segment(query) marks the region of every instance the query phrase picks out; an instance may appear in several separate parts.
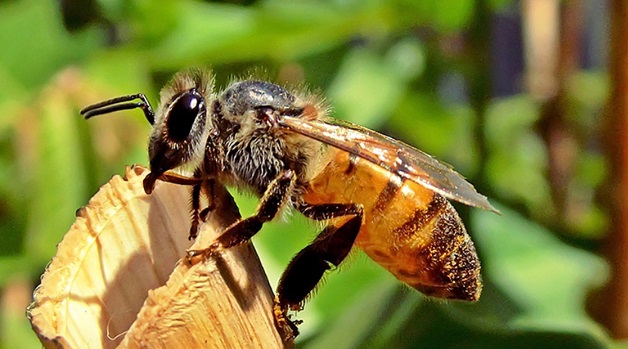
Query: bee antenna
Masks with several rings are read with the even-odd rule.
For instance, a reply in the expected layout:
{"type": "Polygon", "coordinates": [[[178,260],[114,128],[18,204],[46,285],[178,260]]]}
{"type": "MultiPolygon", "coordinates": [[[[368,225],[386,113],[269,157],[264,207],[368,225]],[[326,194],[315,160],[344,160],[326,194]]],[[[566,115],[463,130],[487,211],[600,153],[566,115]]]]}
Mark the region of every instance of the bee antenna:
{"type": "Polygon", "coordinates": [[[154,112],[145,95],[141,93],[137,94],[127,95],[115,98],[91,105],[81,110],[80,113],[86,119],[99,115],[111,113],[117,111],[141,108],[148,122],[152,125],[154,124],[154,112]],[[137,102],[130,102],[136,99],[141,99],[137,102]]]}

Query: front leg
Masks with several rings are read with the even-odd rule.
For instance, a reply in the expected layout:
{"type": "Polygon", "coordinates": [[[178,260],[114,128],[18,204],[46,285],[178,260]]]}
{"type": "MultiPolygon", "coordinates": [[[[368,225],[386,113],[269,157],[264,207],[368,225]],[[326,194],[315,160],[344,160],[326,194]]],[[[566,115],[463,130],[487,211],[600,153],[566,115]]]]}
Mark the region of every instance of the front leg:
{"type": "MultiPolygon", "coordinates": [[[[200,223],[201,217],[200,213],[201,197],[201,193],[203,182],[192,185],[191,194],[191,213],[192,217],[188,240],[194,240],[198,235],[198,228],[200,223]]],[[[200,178],[200,171],[197,169],[194,173],[194,178],[200,178]]],[[[212,202],[213,200],[213,193],[209,193],[208,196],[209,201],[212,202]]]]}
{"type": "Polygon", "coordinates": [[[230,226],[206,249],[202,250],[192,250],[188,251],[188,258],[192,258],[201,254],[210,255],[221,249],[226,249],[249,241],[256,233],[260,231],[264,223],[272,220],[285,205],[292,193],[296,180],[296,176],[293,170],[284,170],[272,181],[266,190],[254,215],[245,219],[241,219],[230,226]]]}
{"type": "MultiPolygon", "coordinates": [[[[191,216],[191,225],[188,238],[190,241],[197,238],[200,221],[204,221],[206,216],[213,208],[214,195],[213,191],[214,183],[214,178],[206,179],[201,178],[201,174],[199,169],[196,169],[192,177],[188,177],[174,173],[167,172],[161,175],[158,179],[166,182],[181,185],[188,185],[192,187],[190,194],[191,216]],[[205,189],[209,202],[209,206],[201,211],[201,191],[205,189]]],[[[151,183],[145,179],[144,186],[147,191],[147,182],[151,183]]]]}
{"type": "Polygon", "coordinates": [[[191,200],[191,225],[189,233],[188,240],[194,240],[198,235],[198,229],[201,218],[200,215],[200,202],[201,188],[201,184],[196,184],[192,186],[191,195],[191,200]]]}

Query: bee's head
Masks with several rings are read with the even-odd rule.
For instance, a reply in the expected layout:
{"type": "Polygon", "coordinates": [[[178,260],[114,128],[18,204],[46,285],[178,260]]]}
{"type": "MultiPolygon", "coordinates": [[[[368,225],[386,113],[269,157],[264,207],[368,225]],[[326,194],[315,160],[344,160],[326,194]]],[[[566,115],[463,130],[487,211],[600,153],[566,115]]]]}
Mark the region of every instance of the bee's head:
{"type": "Polygon", "coordinates": [[[144,181],[144,188],[147,193],[151,192],[158,177],[167,171],[183,165],[189,165],[194,168],[202,161],[210,127],[207,109],[207,104],[211,102],[212,80],[205,74],[199,71],[187,71],[175,75],[171,83],[162,90],[160,106],[157,112],[149,144],[150,173],[144,181]]]}
{"type": "Polygon", "coordinates": [[[81,114],[87,119],[99,115],[106,114],[118,111],[138,108],[142,109],[147,120],[153,127],[149,145],[150,168],[152,172],[144,179],[144,188],[147,194],[152,192],[156,180],[166,171],[184,165],[197,166],[202,159],[209,132],[211,121],[207,114],[207,104],[214,99],[213,90],[213,79],[208,72],[200,70],[188,70],[175,75],[171,82],[161,91],[161,100],[156,115],[153,110],[145,95],[140,93],[118,97],[89,106],[81,110],[81,114]],[[140,102],[133,102],[139,98],[140,102]]]}

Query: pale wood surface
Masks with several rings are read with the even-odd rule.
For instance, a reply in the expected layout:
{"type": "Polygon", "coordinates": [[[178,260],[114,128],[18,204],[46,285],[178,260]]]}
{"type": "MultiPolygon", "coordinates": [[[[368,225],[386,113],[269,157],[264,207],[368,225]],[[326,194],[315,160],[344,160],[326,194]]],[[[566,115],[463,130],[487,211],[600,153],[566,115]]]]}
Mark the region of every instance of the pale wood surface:
{"type": "MultiPolygon", "coordinates": [[[[256,253],[250,244],[226,251],[220,258],[201,259],[192,264],[184,258],[186,249],[191,247],[187,239],[190,222],[189,201],[189,188],[160,182],[151,196],[143,193],[142,180],[147,172],[144,168],[136,167],[127,171],[125,180],[115,175],[78,213],[76,221],[59,245],[57,254],[48,267],[34,296],[35,301],[28,312],[33,326],[45,348],[292,348],[292,342],[284,343],[274,324],[272,312],[272,292],[256,253]]],[[[226,191],[219,187],[218,192],[224,198],[201,227],[200,235],[192,248],[201,249],[209,245],[220,231],[237,219],[238,214],[226,191]]]]}

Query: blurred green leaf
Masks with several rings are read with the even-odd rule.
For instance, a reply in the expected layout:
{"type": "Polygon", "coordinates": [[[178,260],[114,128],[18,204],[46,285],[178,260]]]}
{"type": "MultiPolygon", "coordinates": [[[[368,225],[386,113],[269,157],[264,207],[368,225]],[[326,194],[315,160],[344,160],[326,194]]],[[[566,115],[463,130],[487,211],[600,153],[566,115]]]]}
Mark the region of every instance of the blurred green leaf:
{"type": "Polygon", "coordinates": [[[131,19],[130,29],[135,40],[143,46],[147,47],[151,47],[156,44],[174,28],[180,25],[184,22],[186,17],[182,14],[183,9],[182,2],[163,0],[156,0],[154,1],[137,1],[123,2],[128,7],[124,10],[127,15],[121,17],[127,17],[131,19]]]}
{"type": "Polygon", "coordinates": [[[33,267],[32,262],[23,254],[17,254],[21,251],[11,251],[14,253],[12,255],[4,256],[0,256],[0,287],[5,287],[8,283],[20,278],[23,278],[25,274],[31,271],[33,267]]]}
{"type": "Polygon", "coordinates": [[[464,27],[469,22],[477,1],[473,0],[458,1],[456,0],[435,0],[417,1],[405,0],[400,2],[412,8],[412,10],[424,20],[437,29],[444,31],[449,31],[458,30],[464,27]]]}
{"type": "Polygon", "coordinates": [[[349,53],[344,59],[335,78],[327,92],[334,109],[334,116],[360,124],[367,127],[377,128],[381,126],[385,117],[390,115],[397,104],[410,81],[421,73],[423,66],[422,48],[417,42],[409,39],[398,43],[390,49],[385,57],[381,57],[369,49],[356,49],[349,53]]]}
{"type": "Polygon", "coordinates": [[[472,173],[475,165],[475,151],[469,130],[473,121],[472,111],[467,107],[460,105],[445,107],[434,93],[414,91],[401,100],[388,124],[391,128],[397,132],[396,137],[402,139],[424,151],[436,156],[441,160],[455,164],[456,169],[468,176],[472,173]]]}
{"type": "Polygon", "coordinates": [[[4,134],[10,133],[16,125],[18,121],[18,110],[23,104],[28,102],[28,91],[14,75],[10,70],[0,65],[0,131],[4,134]]]}
{"type": "Polygon", "coordinates": [[[400,40],[391,47],[386,54],[385,61],[383,64],[390,68],[393,73],[397,74],[402,81],[407,83],[419,77],[424,70],[426,64],[425,59],[425,49],[420,41],[419,42],[416,38],[408,37],[400,40]]]}
{"type": "MultiPolygon", "coordinates": [[[[83,91],[92,93],[97,92],[115,94],[132,94],[140,92],[146,94],[156,108],[158,100],[158,93],[152,85],[150,79],[150,71],[145,59],[139,51],[134,49],[125,47],[116,50],[98,51],[91,56],[84,66],[86,80],[86,84],[89,90],[83,91]]],[[[99,98],[111,98],[114,96],[102,96],[99,98]]]]}
{"type": "Polygon", "coordinates": [[[3,306],[0,310],[0,333],[1,337],[0,348],[15,349],[38,348],[42,346],[33,332],[29,322],[25,315],[25,310],[30,294],[30,284],[24,280],[19,278],[14,278],[11,286],[3,288],[3,306]]]}
{"type": "Polygon", "coordinates": [[[601,286],[609,276],[608,266],[600,257],[566,245],[544,229],[524,219],[518,214],[504,207],[498,207],[504,215],[499,216],[486,212],[474,212],[474,238],[482,248],[482,252],[487,256],[484,266],[484,270],[507,297],[519,307],[520,313],[509,325],[518,328],[533,329],[542,331],[585,332],[592,336],[605,337],[599,325],[595,324],[586,313],[584,306],[586,296],[593,288],[601,286]]]}
{"type": "MultiPolygon", "coordinates": [[[[602,72],[594,71],[583,71],[575,74],[569,79],[568,84],[569,94],[584,107],[598,109],[607,100],[609,93],[609,85],[608,76],[602,72]]],[[[573,114],[569,112],[568,116],[573,116],[573,114]]]]}
{"type": "Polygon", "coordinates": [[[343,315],[333,322],[326,322],[320,335],[310,340],[306,340],[302,347],[305,348],[331,348],[340,349],[359,348],[372,334],[372,332],[380,322],[382,314],[386,312],[389,301],[391,297],[397,294],[397,286],[392,282],[388,282],[369,287],[371,288],[353,290],[357,296],[352,297],[354,302],[344,311],[338,313],[343,315]]]}
{"type": "MultiPolygon", "coordinates": [[[[0,32],[8,35],[0,35],[0,47],[3,47],[3,53],[0,57],[0,76],[5,75],[9,76],[13,84],[18,83],[25,88],[34,88],[42,85],[57,71],[70,64],[86,57],[99,45],[101,38],[95,30],[87,30],[77,34],[70,35],[64,30],[59,12],[54,1],[23,0],[19,1],[7,2],[0,3],[0,32]]],[[[21,89],[13,89],[17,93],[21,89]]]]}
{"type": "Polygon", "coordinates": [[[320,6],[316,3],[304,2],[269,2],[258,8],[194,2],[186,2],[182,14],[187,20],[178,25],[151,54],[153,64],[160,68],[170,68],[209,62],[214,65],[219,63],[267,58],[284,61],[327,50],[360,34],[367,35],[378,35],[404,23],[399,19],[387,15],[388,9],[382,4],[368,2],[351,7],[334,6],[320,6]]]}
{"type": "Polygon", "coordinates": [[[78,124],[84,122],[75,112],[73,107],[64,91],[51,89],[42,99],[36,118],[38,145],[37,149],[36,170],[37,175],[30,178],[33,184],[28,190],[30,196],[37,199],[32,201],[28,209],[29,215],[28,219],[27,254],[37,263],[45,265],[56,250],[56,245],[70,226],[74,219],[74,212],[85,203],[86,191],[86,185],[85,166],[81,152],[78,124]]]}
{"type": "Polygon", "coordinates": [[[533,130],[539,114],[536,105],[530,97],[522,95],[501,100],[491,104],[487,112],[486,121],[486,130],[487,138],[491,143],[491,152],[487,167],[487,173],[495,187],[502,197],[513,199],[523,203],[537,215],[551,218],[553,207],[549,193],[549,188],[544,175],[547,162],[545,147],[538,134],[533,130]]]}
{"type": "Polygon", "coordinates": [[[346,57],[334,81],[328,90],[328,95],[333,104],[335,116],[369,127],[379,127],[377,120],[381,122],[382,118],[391,112],[391,108],[400,97],[403,90],[403,80],[389,68],[381,63],[379,57],[373,53],[366,50],[355,50],[346,57]]]}
{"type": "Polygon", "coordinates": [[[575,175],[591,187],[595,187],[601,184],[607,175],[607,169],[605,164],[605,160],[602,156],[589,153],[584,153],[579,155],[576,164],[575,175]]]}

